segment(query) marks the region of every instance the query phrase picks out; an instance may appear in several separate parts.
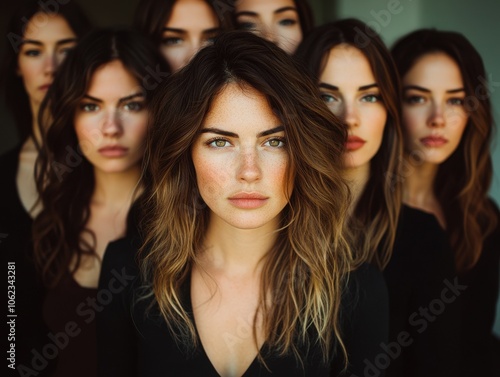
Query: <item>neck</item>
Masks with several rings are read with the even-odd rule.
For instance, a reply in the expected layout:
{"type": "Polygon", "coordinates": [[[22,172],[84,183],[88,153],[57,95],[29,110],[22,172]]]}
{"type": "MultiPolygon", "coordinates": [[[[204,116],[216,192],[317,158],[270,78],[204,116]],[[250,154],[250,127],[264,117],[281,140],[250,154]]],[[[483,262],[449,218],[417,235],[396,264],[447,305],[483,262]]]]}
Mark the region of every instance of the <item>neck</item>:
{"type": "Polygon", "coordinates": [[[278,228],[277,221],[272,224],[256,229],[238,229],[231,226],[221,219],[212,216],[210,222],[206,235],[204,244],[207,246],[200,257],[203,268],[228,275],[237,276],[254,275],[258,273],[262,264],[263,259],[275,242],[277,237],[276,230],[278,228]]]}
{"type": "Polygon", "coordinates": [[[38,117],[40,106],[40,104],[33,101],[30,101],[31,110],[32,116],[32,133],[33,141],[37,141],[35,142],[39,145],[41,145],[42,139],[38,121],[38,117]]]}
{"type": "Polygon", "coordinates": [[[370,170],[370,166],[369,162],[361,166],[354,168],[349,168],[344,171],[344,175],[348,182],[351,190],[352,198],[351,206],[350,211],[352,212],[356,206],[364,190],[366,185],[369,178],[370,170]]]}
{"type": "Polygon", "coordinates": [[[420,165],[414,166],[409,175],[405,177],[403,201],[411,206],[420,207],[425,207],[427,203],[434,202],[436,201],[436,199],[433,187],[439,166],[435,164],[425,162],[420,165]]]}
{"type": "Polygon", "coordinates": [[[138,182],[140,177],[140,168],[137,166],[124,172],[116,173],[106,173],[94,168],[95,186],[92,198],[92,203],[95,205],[107,207],[111,209],[128,211],[135,198],[136,198],[139,192],[138,182]]]}

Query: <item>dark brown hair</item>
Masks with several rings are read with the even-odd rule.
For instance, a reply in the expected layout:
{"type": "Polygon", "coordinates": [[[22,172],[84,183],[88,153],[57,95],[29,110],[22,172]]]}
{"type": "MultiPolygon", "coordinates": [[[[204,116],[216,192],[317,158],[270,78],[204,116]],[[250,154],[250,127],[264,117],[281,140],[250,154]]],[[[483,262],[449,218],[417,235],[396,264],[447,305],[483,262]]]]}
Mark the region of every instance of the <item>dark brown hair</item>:
{"type": "Polygon", "coordinates": [[[258,312],[262,314],[267,343],[280,354],[295,353],[299,344],[318,345],[327,360],[337,339],[341,344],[338,319],[345,276],[351,268],[351,254],[344,230],[350,196],[348,186],[342,177],[342,156],[348,130],[328,109],[316,93],[316,87],[285,52],[273,44],[248,32],[236,31],[218,36],[214,44],[203,49],[156,94],[151,107],[152,127],[148,138],[147,163],[152,179],[147,218],[151,220],[146,227],[145,247],[141,250],[142,268],[149,294],[154,297],[172,333],[181,345],[196,345],[196,330],[180,299],[182,284],[189,279],[192,266],[196,264],[198,251],[202,249],[209,220],[209,208],[201,201],[190,150],[198,136],[214,98],[229,84],[249,86],[266,96],[268,103],[284,126],[289,164],[288,178],[293,179],[294,187],[288,204],[281,214],[281,228],[277,230],[277,241],[264,259],[258,312]]]}
{"type": "Polygon", "coordinates": [[[80,151],[74,125],[74,117],[77,106],[88,90],[94,72],[105,64],[115,60],[121,61],[126,69],[137,79],[138,87],[142,89],[147,99],[149,93],[147,89],[152,72],[168,72],[166,65],[154,46],[138,33],[125,30],[112,30],[104,29],[91,32],[69,54],[60,69],[41,106],[40,113],[40,125],[43,143],[36,165],[36,180],[43,209],[34,221],[33,230],[35,260],[41,272],[43,280],[47,286],[55,286],[69,269],[70,263],[76,254],[76,263],[71,272],[77,271],[82,255],[95,255],[94,245],[84,241],[80,235],[88,232],[95,239],[93,235],[86,227],[90,214],[89,206],[94,187],[93,167],[80,151]]]}
{"type": "Polygon", "coordinates": [[[381,146],[370,162],[370,175],[354,211],[352,221],[352,230],[365,236],[356,238],[361,241],[358,251],[362,260],[370,262],[383,269],[390,260],[396,233],[397,223],[401,205],[401,188],[400,171],[402,163],[402,146],[400,83],[394,63],[388,50],[376,32],[357,19],[346,19],[341,21],[326,24],[315,29],[299,46],[296,56],[307,68],[318,83],[332,48],[344,44],[352,46],[360,50],[368,60],[380,92],[383,102],[388,114],[381,146]]]}
{"type": "Polygon", "coordinates": [[[16,72],[18,65],[18,56],[24,33],[29,22],[35,14],[42,13],[62,16],[66,20],[72,31],[76,34],[77,38],[81,38],[90,29],[90,25],[89,21],[79,6],[73,1],[51,7],[43,2],[31,0],[32,1],[22,1],[11,16],[6,35],[9,42],[6,47],[4,60],[2,65],[0,83],[5,91],[5,100],[8,108],[13,114],[21,143],[25,141],[32,133],[33,121],[33,116],[37,117],[37,114],[32,114],[28,95],[25,89],[21,78],[16,72]]]}
{"type": "Polygon", "coordinates": [[[442,52],[454,60],[459,67],[464,85],[466,97],[464,106],[469,118],[461,140],[457,148],[449,158],[440,165],[434,184],[434,191],[441,206],[445,217],[449,239],[454,252],[458,271],[463,272],[473,267],[481,255],[484,239],[495,227],[498,221],[488,197],[488,193],[493,175],[490,144],[494,127],[489,92],[486,82],[486,74],[481,57],[472,44],[461,34],[456,32],[440,31],[433,29],[420,29],[403,37],[393,46],[392,53],[402,79],[419,58],[427,54],[442,52]]]}

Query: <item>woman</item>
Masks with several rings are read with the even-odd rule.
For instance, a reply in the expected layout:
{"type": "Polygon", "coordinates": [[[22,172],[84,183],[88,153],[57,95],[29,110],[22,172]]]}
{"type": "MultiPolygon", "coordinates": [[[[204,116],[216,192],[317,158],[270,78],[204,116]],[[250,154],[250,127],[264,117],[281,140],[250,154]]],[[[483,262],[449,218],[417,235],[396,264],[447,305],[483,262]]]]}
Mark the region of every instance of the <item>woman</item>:
{"type": "Polygon", "coordinates": [[[136,226],[130,208],[140,201],[141,186],[138,185],[144,148],[148,113],[145,107],[149,94],[142,86],[150,75],[147,67],[161,66],[162,59],[154,47],[140,35],[129,31],[97,30],[87,35],[69,56],[52,85],[42,106],[43,114],[50,113],[50,122],[44,125],[43,144],[37,165],[37,183],[43,208],[34,221],[33,230],[35,260],[47,290],[43,310],[44,319],[53,334],[68,333],[68,323],[74,323],[73,337],[59,351],[55,376],[96,376],[96,354],[95,311],[100,309],[92,304],[101,299],[97,287],[103,253],[108,243],[136,230],[136,226]]]}
{"type": "Polygon", "coordinates": [[[235,23],[239,29],[251,31],[264,38],[274,43],[289,54],[293,54],[301,41],[309,32],[314,26],[313,14],[307,0],[238,0],[234,2],[234,15],[235,23]]]}
{"type": "Polygon", "coordinates": [[[223,30],[231,29],[230,4],[225,0],[141,0],[137,7],[135,15],[135,27],[156,45],[171,67],[172,71],[177,71],[187,64],[194,54],[201,48],[211,43],[216,36],[223,30]]]}
{"type": "Polygon", "coordinates": [[[344,119],[349,127],[349,136],[346,145],[344,176],[349,180],[354,199],[352,203],[350,224],[358,240],[356,252],[361,260],[369,262],[384,271],[389,291],[390,303],[390,341],[399,343],[400,334],[407,334],[410,339],[404,346],[398,345],[401,355],[391,356],[381,347],[380,352],[389,357],[387,362],[377,364],[377,360],[371,360],[379,370],[388,369],[388,374],[396,376],[423,375],[447,375],[448,362],[456,355],[448,348],[449,336],[453,336],[455,329],[449,325],[456,315],[451,309],[421,334],[407,319],[421,307],[426,306],[439,295],[443,287],[443,279],[454,277],[454,270],[450,251],[434,217],[401,205],[402,146],[400,85],[396,68],[387,49],[378,35],[365,24],[355,19],[348,19],[324,25],[316,29],[302,42],[296,56],[303,61],[317,80],[321,96],[333,113],[344,119]],[[419,357],[418,367],[407,362],[419,357]],[[398,368],[403,364],[412,369],[403,371],[398,368]]]}
{"type": "MultiPolygon", "coordinates": [[[[113,284],[112,269],[122,266],[127,277],[134,277],[99,315],[98,322],[101,375],[156,375],[167,370],[176,375],[202,376],[279,375],[295,376],[300,375],[328,376],[343,369],[344,340],[341,336],[341,316],[359,317],[360,312],[383,310],[386,297],[367,292],[353,309],[355,291],[346,289],[346,279],[353,263],[343,227],[349,197],[348,188],[340,174],[345,128],[315,95],[314,84],[302,75],[288,55],[271,43],[246,32],[233,32],[218,37],[214,44],[200,51],[186,67],[161,88],[152,105],[152,128],[149,136],[148,171],[152,178],[144,244],[139,253],[139,266],[135,265],[136,251],[141,242],[134,239],[110,245],[103,263],[100,287],[105,288],[113,284]]],[[[351,277],[353,284],[369,284],[370,289],[378,289],[380,282],[369,268],[351,277]]],[[[380,339],[365,338],[367,344],[379,344],[380,339]]],[[[366,330],[366,323],[361,321],[352,325],[366,330]]]]}
{"type": "Polygon", "coordinates": [[[499,284],[500,236],[499,214],[498,207],[487,197],[493,173],[490,146],[493,129],[493,119],[488,89],[484,81],[486,75],[481,57],[468,40],[460,33],[423,29],[409,34],[398,41],[392,50],[403,84],[403,119],[406,143],[405,158],[411,168],[404,181],[404,201],[409,205],[435,215],[448,238],[452,248],[461,286],[467,287],[461,295],[462,305],[460,375],[497,375],[500,370],[497,356],[500,348],[492,333],[499,284]]]}
{"type": "Polygon", "coordinates": [[[19,314],[16,324],[16,365],[29,365],[34,356],[31,352],[32,348],[46,343],[44,337],[46,333],[41,322],[41,300],[44,294],[36,277],[33,261],[31,235],[32,219],[40,208],[35,205],[38,198],[34,178],[34,168],[41,140],[38,129],[38,114],[40,105],[54,78],[54,74],[67,54],[89,28],[89,22],[79,7],[73,2],[59,6],[49,12],[40,1],[28,1],[18,6],[11,18],[6,36],[9,42],[5,50],[1,79],[2,89],[7,106],[13,116],[18,133],[18,145],[0,157],[0,166],[2,170],[2,183],[0,187],[0,233],[6,236],[0,243],[2,258],[10,262],[16,262],[16,271],[18,278],[16,284],[16,307],[19,314]]]}

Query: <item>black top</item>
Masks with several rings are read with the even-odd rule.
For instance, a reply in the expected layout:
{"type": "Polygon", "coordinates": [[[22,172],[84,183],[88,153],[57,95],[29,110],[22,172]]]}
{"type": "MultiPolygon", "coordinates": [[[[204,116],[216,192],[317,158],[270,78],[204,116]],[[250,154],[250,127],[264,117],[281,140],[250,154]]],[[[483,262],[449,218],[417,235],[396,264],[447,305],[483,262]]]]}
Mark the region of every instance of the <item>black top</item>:
{"type": "Polygon", "coordinates": [[[459,280],[464,289],[460,299],[462,307],[462,318],[460,350],[460,376],[500,376],[500,340],[493,335],[493,328],[495,319],[496,305],[499,293],[500,253],[500,211],[493,201],[490,202],[497,215],[497,226],[493,233],[485,239],[483,251],[477,264],[469,271],[460,275],[459,280]]]}
{"type": "MultiPolygon", "coordinates": [[[[0,186],[0,253],[4,262],[2,266],[7,269],[7,262],[15,262],[15,306],[12,315],[18,315],[9,319],[15,319],[15,339],[2,342],[4,356],[14,343],[16,368],[24,364],[22,371],[26,375],[38,373],[38,377],[46,375],[50,361],[42,357],[36,358],[35,354],[38,350],[43,355],[43,348],[49,341],[46,337],[48,330],[42,321],[42,305],[44,294],[44,290],[40,280],[38,279],[33,260],[33,250],[31,238],[32,219],[23,206],[17,190],[16,180],[21,146],[18,146],[0,157],[0,170],[2,174],[2,182],[0,186]]],[[[22,372],[7,368],[2,368],[16,376],[22,372]]],[[[9,285],[6,278],[3,282],[9,285]]],[[[13,289],[6,287],[5,291],[13,289]]],[[[10,328],[4,333],[7,334],[10,328]]]]}
{"type": "MultiPolygon", "coordinates": [[[[172,376],[209,377],[218,375],[201,345],[192,352],[186,352],[176,344],[158,310],[153,310],[146,317],[146,307],[149,301],[136,301],[133,296],[138,293],[140,283],[135,258],[138,243],[137,239],[126,238],[109,244],[103,262],[99,286],[99,291],[104,290],[113,293],[111,302],[97,316],[98,352],[99,376],[141,377],[172,376]]],[[[368,357],[374,357],[379,351],[379,344],[387,340],[387,314],[388,308],[386,287],[381,273],[368,264],[351,275],[349,286],[343,301],[344,339],[348,349],[351,366],[344,376],[363,375],[365,364],[361,361],[368,357]]],[[[304,370],[299,366],[292,355],[279,357],[264,345],[261,352],[269,370],[264,367],[256,358],[243,376],[340,376],[343,365],[341,358],[335,356],[333,365],[329,366],[322,363],[319,350],[314,346],[308,351],[300,349],[304,360],[304,370]]],[[[186,310],[192,314],[189,283],[183,286],[183,299],[186,310]]]]}
{"type": "Polygon", "coordinates": [[[460,308],[457,298],[462,292],[458,284],[453,255],[446,236],[434,215],[403,205],[399,220],[392,258],[384,271],[389,292],[390,308],[390,342],[386,348],[387,375],[397,377],[435,377],[455,376],[458,357],[458,336],[460,308]]]}

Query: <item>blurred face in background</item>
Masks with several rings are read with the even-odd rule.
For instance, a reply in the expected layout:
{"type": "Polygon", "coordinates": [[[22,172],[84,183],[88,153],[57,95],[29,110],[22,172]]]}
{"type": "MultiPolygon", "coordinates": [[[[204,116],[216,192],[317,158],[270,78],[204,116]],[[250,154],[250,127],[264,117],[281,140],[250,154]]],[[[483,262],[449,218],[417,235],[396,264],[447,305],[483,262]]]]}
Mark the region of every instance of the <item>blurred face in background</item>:
{"type": "Polygon", "coordinates": [[[468,115],[464,107],[464,100],[466,95],[460,70],[456,62],[449,56],[441,52],[421,56],[403,78],[403,122],[405,134],[406,149],[412,153],[418,153],[423,160],[434,164],[440,164],[448,159],[458,146],[465,130],[468,119],[468,115]]]}
{"type": "Polygon", "coordinates": [[[30,100],[32,108],[39,106],[52,82],[55,71],[65,58],[68,51],[76,45],[76,35],[72,30],[66,20],[61,15],[50,15],[43,13],[36,13],[27,24],[18,56],[18,61],[17,74],[22,77],[23,83],[30,100]]]}
{"type": "Polygon", "coordinates": [[[138,169],[143,156],[145,138],[147,130],[147,118],[148,114],[145,108],[145,98],[137,80],[123,65],[121,61],[115,60],[97,69],[93,75],[87,92],[76,110],[74,121],[75,130],[81,151],[87,160],[98,170],[105,173],[122,173],[134,169],[138,169]]]}
{"type": "Polygon", "coordinates": [[[284,50],[289,54],[293,54],[303,37],[298,11],[293,0],[240,0],[236,2],[236,17],[238,25],[240,29],[248,30],[272,42],[284,50]]]}
{"type": "Polygon", "coordinates": [[[375,78],[368,60],[360,50],[350,45],[339,45],[330,50],[325,67],[320,77],[320,87],[322,98],[333,113],[345,121],[349,127],[349,134],[346,149],[345,163],[347,168],[359,168],[364,167],[369,169],[371,159],[375,156],[381,145],[387,118],[387,110],[381,99],[380,89],[375,78]]]}
{"type": "Polygon", "coordinates": [[[220,23],[214,11],[206,1],[202,0],[177,0],[173,6],[172,13],[164,28],[162,37],[161,52],[169,64],[173,72],[177,71],[186,65],[198,50],[211,43],[213,39],[220,31],[220,23]]]}

